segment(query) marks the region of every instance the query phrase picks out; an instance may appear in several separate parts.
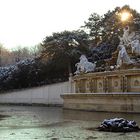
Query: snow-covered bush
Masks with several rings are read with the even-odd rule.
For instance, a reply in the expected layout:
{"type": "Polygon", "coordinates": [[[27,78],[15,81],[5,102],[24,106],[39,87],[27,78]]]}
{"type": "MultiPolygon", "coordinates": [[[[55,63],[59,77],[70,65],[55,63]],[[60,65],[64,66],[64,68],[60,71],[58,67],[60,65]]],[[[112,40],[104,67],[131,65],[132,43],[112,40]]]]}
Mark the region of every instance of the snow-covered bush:
{"type": "Polygon", "coordinates": [[[66,80],[66,76],[64,75],[64,71],[55,70],[51,63],[43,63],[42,61],[33,59],[27,59],[19,62],[14,65],[12,65],[8,67],[0,67],[0,91],[4,91],[7,90],[24,88],[28,87],[39,86],[45,84],[55,83],[57,82],[64,81],[66,80]]]}

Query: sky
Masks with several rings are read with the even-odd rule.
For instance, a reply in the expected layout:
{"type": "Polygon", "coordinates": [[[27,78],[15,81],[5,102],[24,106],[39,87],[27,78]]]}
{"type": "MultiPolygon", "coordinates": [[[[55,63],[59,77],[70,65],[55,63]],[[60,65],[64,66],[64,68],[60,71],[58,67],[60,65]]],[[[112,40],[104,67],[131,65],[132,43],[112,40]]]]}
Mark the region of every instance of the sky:
{"type": "Polygon", "coordinates": [[[5,48],[12,49],[20,46],[25,47],[31,47],[38,44],[42,42],[45,37],[50,35],[54,32],[60,32],[66,30],[72,31],[80,28],[80,26],[84,25],[84,21],[87,21],[90,15],[95,12],[101,15],[105,14],[108,10],[112,10],[116,7],[119,6],[121,7],[127,4],[128,5],[132,8],[138,10],[136,11],[140,12],[140,7],[139,9],[140,1],[138,0],[0,0],[0,42],[5,48]]]}

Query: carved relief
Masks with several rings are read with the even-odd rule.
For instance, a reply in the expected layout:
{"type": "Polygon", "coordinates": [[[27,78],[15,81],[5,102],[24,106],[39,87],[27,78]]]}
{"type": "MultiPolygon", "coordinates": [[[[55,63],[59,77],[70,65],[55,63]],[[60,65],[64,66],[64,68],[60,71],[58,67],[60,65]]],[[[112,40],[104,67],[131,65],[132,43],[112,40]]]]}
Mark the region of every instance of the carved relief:
{"type": "Polygon", "coordinates": [[[126,86],[128,86],[127,77],[125,76],[123,77],[124,81],[123,80],[124,84],[124,92],[127,92],[128,91],[128,87],[126,86]]]}
{"type": "Polygon", "coordinates": [[[99,81],[99,86],[97,87],[102,88],[103,86],[101,82],[100,82],[99,81]]]}
{"type": "Polygon", "coordinates": [[[85,84],[85,80],[81,79],[83,80],[80,80],[79,88],[80,92],[81,93],[85,93],[86,91],[85,84]]]}
{"type": "Polygon", "coordinates": [[[103,79],[97,79],[97,92],[104,92],[104,87],[103,89],[104,84],[103,83],[103,79]]]}
{"type": "Polygon", "coordinates": [[[137,80],[134,81],[134,86],[140,86],[140,82],[137,80]]]}
{"type": "Polygon", "coordinates": [[[119,83],[118,85],[118,81],[115,81],[114,83],[114,87],[118,87],[119,83]]]}
{"type": "Polygon", "coordinates": [[[75,81],[76,85],[75,83],[75,89],[76,91],[74,92],[79,93],[80,91],[80,81],[75,81]]]}
{"type": "Polygon", "coordinates": [[[89,93],[112,92],[140,92],[140,70],[127,70],[119,72],[121,71],[112,72],[112,75],[109,74],[111,73],[105,73],[105,76],[103,73],[96,75],[98,74],[90,74],[86,76],[85,74],[82,80],[82,75],[75,77],[75,81],[74,79],[75,85],[75,92],[78,93],[89,93]],[[135,71],[137,72],[136,74],[134,73],[135,71]]]}
{"type": "Polygon", "coordinates": [[[104,92],[108,92],[109,88],[108,90],[109,86],[109,84],[108,86],[109,82],[107,76],[105,76],[103,82],[103,90],[104,92]]]}
{"type": "Polygon", "coordinates": [[[94,91],[94,81],[91,79],[90,78],[89,87],[90,93],[93,93],[94,91]]]}
{"type": "Polygon", "coordinates": [[[122,76],[118,77],[120,78],[120,88],[122,92],[123,87],[123,83],[122,76]]]}
{"type": "Polygon", "coordinates": [[[93,87],[92,88],[94,93],[98,92],[97,91],[97,79],[93,79],[92,81],[93,83],[93,87]]]}
{"type": "Polygon", "coordinates": [[[87,79],[86,84],[86,92],[90,92],[90,81],[91,80],[87,79]]]}

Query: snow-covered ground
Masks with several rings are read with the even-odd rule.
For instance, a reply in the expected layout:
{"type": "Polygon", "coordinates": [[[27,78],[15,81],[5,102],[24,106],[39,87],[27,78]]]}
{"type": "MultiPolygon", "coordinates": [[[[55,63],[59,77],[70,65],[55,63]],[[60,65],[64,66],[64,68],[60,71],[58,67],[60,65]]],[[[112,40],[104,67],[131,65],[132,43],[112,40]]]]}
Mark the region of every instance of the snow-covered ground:
{"type": "Polygon", "coordinates": [[[64,110],[61,108],[44,107],[22,106],[0,106],[0,114],[3,115],[9,115],[4,117],[1,116],[0,121],[0,139],[3,140],[36,140],[34,139],[43,140],[95,140],[93,139],[102,140],[125,140],[123,139],[132,140],[132,139],[139,140],[140,138],[140,132],[124,133],[100,132],[96,130],[94,130],[94,127],[95,128],[100,125],[101,121],[106,118],[123,117],[127,119],[134,119],[140,125],[140,121],[139,114],[129,114],[107,113],[75,111],[69,110],[64,110]],[[93,130],[87,129],[89,128],[93,128],[93,129],[93,130]]]}

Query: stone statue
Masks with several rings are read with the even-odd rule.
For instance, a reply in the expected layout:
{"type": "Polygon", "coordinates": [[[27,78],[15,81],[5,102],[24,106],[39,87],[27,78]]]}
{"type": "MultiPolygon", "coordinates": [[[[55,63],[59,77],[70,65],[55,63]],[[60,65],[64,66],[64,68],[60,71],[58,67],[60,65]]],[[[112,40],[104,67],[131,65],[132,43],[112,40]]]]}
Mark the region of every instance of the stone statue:
{"type": "Polygon", "coordinates": [[[129,30],[129,26],[127,26],[123,29],[123,33],[124,32],[122,37],[118,37],[120,38],[120,42],[124,44],[125,45],[129,45],[134,37],[135,36],[135,32],[129,33],[130,31],[129,30]]]}
{"type": "Polygon", "coordinates": [[[121,44],[118,46],[119,50],[117,62],[117,67],[121,67],[123,63],[130,64],[132,64],[132,60],[131,62],[130,58],[127,53],[125,46],[122,44],[121,44]]]}
{"type": "Polygon", "coordinates": [[[140,47],[139,36],[136,36],[134,40],[131,42],[132,52],[132,53],[136,53],[134,54],[140,55],[140,47]]]}
{"type": "Polygon", "coordinates": [[[89,72],[93,72],[95,70],[96,64],[94,63],[89,62],[85,55],[81,55],[80,60],[80,62],[78,63],[76,63],[75,67],[76,65],[77,69],[75,73],[76,74],[85,73],[89,72]]]}

